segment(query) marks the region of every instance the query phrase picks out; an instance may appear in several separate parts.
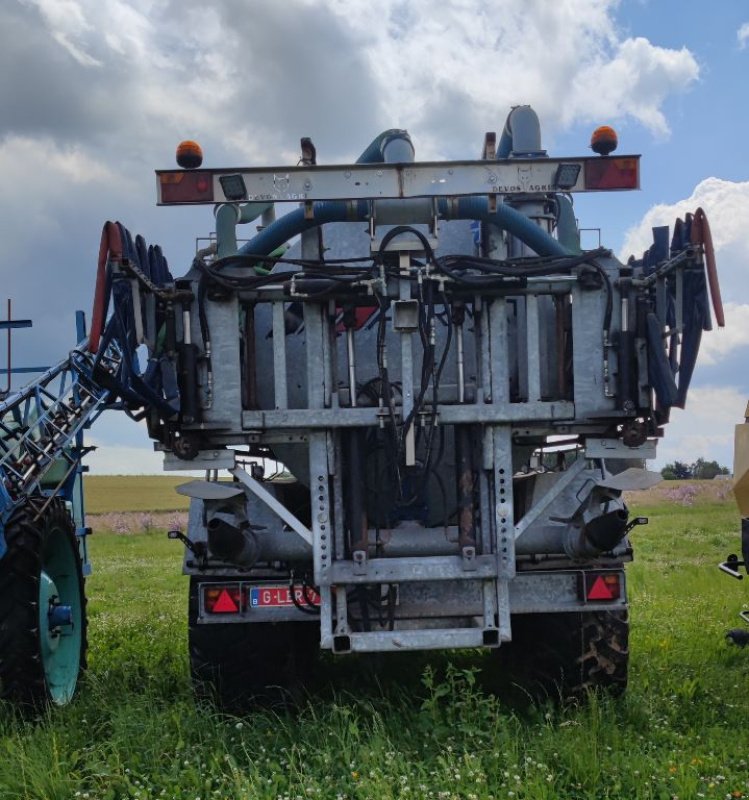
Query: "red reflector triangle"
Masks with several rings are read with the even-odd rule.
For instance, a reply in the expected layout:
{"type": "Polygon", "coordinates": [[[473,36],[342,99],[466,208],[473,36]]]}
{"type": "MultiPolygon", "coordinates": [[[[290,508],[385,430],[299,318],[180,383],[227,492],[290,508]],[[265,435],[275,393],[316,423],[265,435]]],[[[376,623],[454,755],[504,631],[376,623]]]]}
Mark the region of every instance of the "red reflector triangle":
{"type": "Polygon", "coordinates": [[[239,610],[237,605],[230,595],[227,590],[223,589],[212,609],[213,613],[233,613],[239,610]]]}
{"type": "Polygon", "coordinates": [[[598,576],[588,592],[587,598],[590,600],[609,600],[614,599],[614,595],[601,576],[598,576]]]}

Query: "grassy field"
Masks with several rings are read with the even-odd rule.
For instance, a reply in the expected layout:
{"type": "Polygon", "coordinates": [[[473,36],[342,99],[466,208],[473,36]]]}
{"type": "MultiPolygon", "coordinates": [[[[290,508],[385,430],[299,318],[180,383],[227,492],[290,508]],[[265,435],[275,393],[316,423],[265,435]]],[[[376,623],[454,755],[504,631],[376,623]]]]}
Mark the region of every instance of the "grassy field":
{"type": "Polygon", "coordinates": [[[168,512],[188,509],[189,498],[176,493],[175,487],[194,479],[189,476],[94,476],[86,475],[84,479],[87,513],[93,514],[131,512],[168,512]]]}
{"type": "MultiPolygon", "coordinates": [[[[719,574],[714,565],[738,545],[738,517],[732,503],[717,486],[703,486],[697,493],[673,484],[630,499],[634,513],[649,516],[652,524],[635,532],[636,560],[628,572],[632,609],[630,688],[623,698],[592,697],[586,705],[560,707],[552,702],[519,705],[489,694],[481,684],[487,659],[481,655],[397,657],[374,675],[353,658],[328,661],[329,680],[294,715],[262,711],[237,719],[194,704],[190,691],[186,651],[186,584],[180,573],[181,548],[157,530],[120,535],[99,530],[90,542],[95,572],[88,584],[90,620],[89,670],[80,697],[69,707],[51,710],[39,720],[20,719],[8,708],[0,707],[0,798],[109,798],[282,798],[358,798],[483,798],[653,798],[739,798],[749,796],[749,728],[746,699],[749,686],[749,651],[727,646],[723,637],[749,599],[745,585],[719,574]]],[[[127,510],[128,496],[105,491],[96,501],[102,513],[127,510]]],[[[148,510],[141,479],[129,479],[138,512],[174,509],[167,499],[148,510]]]]}

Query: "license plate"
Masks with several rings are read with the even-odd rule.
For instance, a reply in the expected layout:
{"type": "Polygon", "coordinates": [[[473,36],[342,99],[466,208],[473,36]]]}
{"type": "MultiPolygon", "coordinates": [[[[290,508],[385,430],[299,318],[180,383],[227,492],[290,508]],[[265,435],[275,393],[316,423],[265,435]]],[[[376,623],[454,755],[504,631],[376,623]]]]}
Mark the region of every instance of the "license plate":
{"type": "MultiPolygon", "coordinates": [[[[250,589],[250,607],[254,608],[283,607],[293,606],[294,604],[289,586],[257,586],[250,589]]],[[[315,606],[320,606],[320,595],[313,589],[307,588],[305,597],[305,592],[302,586],[294,586],[294,594],[298,604],[307,607],[310,603],[315,606]]]]}

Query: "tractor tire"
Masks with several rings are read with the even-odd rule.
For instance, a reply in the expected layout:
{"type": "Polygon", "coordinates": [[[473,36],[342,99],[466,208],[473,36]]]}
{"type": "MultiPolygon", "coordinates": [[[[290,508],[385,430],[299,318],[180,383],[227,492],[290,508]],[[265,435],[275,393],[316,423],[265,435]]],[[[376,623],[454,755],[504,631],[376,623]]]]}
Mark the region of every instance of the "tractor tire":
{"type": "Polygon", "coordinates": [[[36,520],[38,511],[46,500],[39,498],[29,501],[14,511],[5,527],[6,553],[0,561],[0,697],[23,706],[39,708],[47,704],[64,705],[72,699],[81,674],[86,665],[87,632],[86,605],[81,559],[72,521],[61,499],[54,499],[36,520]]]}
{"type": "Polygon", "coordinates": [[[319,626],[313,623],[295,622],[271,623],[198,623],[199,607],[199,584],[207,581],[203,578],[190,577],[188,624],[188,634],[191,674],[194,692],[197,699],[211,701],[229,713],[243,713],[257,706],[284,708],[294,705],[300,698],[313,670],[319,651],[319,626]]]}
{"type": "Polygon", "coordinates": [[[628,637],[629,633],[628,612],[600,612],[516,615],[512,620],[513,637],[511,642],[495,651],[504,682],[509,680],[534,696],[558,697],[562,699],[582,698],[591,690],[602,689],[612,694],[620,694],[626,689],[628,673],[628,637]]]}

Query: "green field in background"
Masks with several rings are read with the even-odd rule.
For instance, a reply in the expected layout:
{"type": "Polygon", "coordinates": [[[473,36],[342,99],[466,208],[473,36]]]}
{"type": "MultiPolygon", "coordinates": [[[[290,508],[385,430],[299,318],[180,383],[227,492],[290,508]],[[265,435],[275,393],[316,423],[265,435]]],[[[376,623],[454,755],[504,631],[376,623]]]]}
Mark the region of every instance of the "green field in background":
{"type": "Polygon", "coordinates": [[[87,512],[93,514],[145,511],[164,511],[187,510],[190,499],[176,493],[175,487],[194,479],[190,476],[99,476],[85,475],[84,482],[87,512]]]}
{"type": "MultiPolygon", "coordinates": [[[[0,704],[0,799],[113,800],[156,798],[297,800],[377,800],[381,798],[451,800],[698,800],[736,800],[749,797],[749,728],[746,699],[749,682],[749,652],[725,644],[725,629],[741,625],[736,613],[749,604],[749,581],[733,581],[715,569],[718,562],[739,548],[739,520],[734,505],[718,486],[705,486],[691,499],[678,484],[629,499],[633,514],[650,516],[650,525],[634,530],[635,562],[627,570],[632,606],[630,685],[624,697],[593,696],[583,705],[516,702],[489,693],[484,685],[488,654],[404,654],[373,661],[350,656],[324,659],[324,678],[311,687],[309,699],[294,713],[260,710],[245,718],[229,717],[193,702],[189,681],[186,628],[187,580],[180,574],[182,549],[159,531],[122,535],[100,532],[90,540],[94,572],[88,582],[90,655],[88,675],[74,704],[25,721],[0,704]]],[[[152,479],[120,478],[121,504],[148,510],[144,489],[152,479]]],[[[170,486],[163,476],[150,486],[170,486]]]]}

